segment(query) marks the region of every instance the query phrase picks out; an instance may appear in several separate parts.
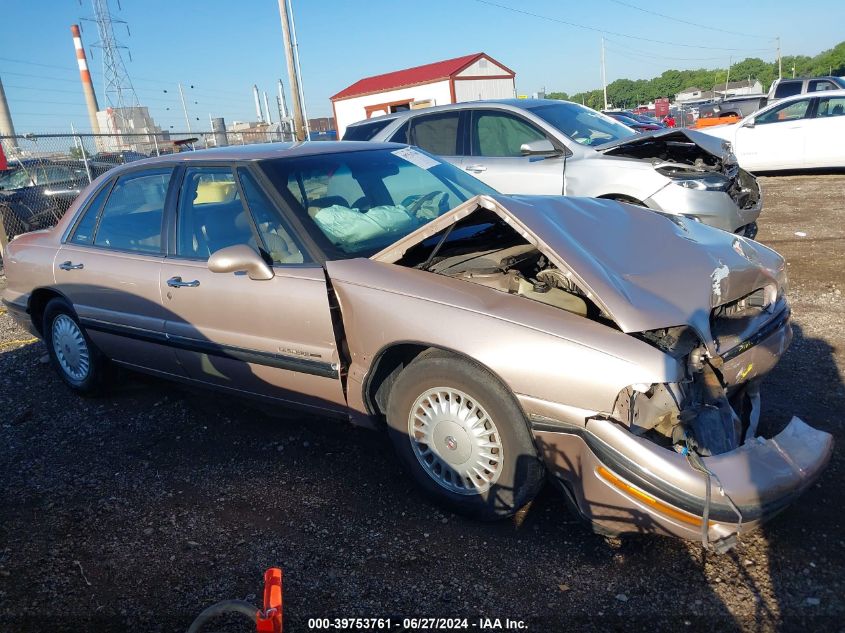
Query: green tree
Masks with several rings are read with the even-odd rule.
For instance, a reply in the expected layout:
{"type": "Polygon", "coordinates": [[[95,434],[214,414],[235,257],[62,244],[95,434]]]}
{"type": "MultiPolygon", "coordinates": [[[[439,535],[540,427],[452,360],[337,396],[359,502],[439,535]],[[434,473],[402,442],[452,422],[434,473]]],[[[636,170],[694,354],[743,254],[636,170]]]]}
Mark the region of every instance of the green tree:
{"type": "Polygon", "coordinates": [[[83,157],[83,153],[86,158],[90,158],[90,153],[86,150],[77,146],[72,146],[69,153],[71,158],[81,160],[83,157]]]}
{"type": "MultiPolygon", "coordinates": [[[[656,78],[635,80],[619,79],[607,85],[608,101],[616,107],[628,108],[663,97],[674,99],[675,94],[687,88],[694,87],[707,91],[723,86],[728,79],[728,68],[705,69],[705,68],[689,70],[668,69],[656,78]]],[[[823,51],[814,57],[802,56],[789,56],[781,58],[784,77],[791,77],[794,64],[796,76],[845,75],[845,40],[831,49],[823,51]]],[[[730,66],[730,80],[737,81],[748,79],[760,81],[764,92],[768,91],[771,84],[777,77],[777,62],[767,62],[759,58],[746,58],[730,66]]],[[[569,95],[564,92],[550,92],[549,98],[562,99],[584,104],[597,109],[604,108],[604,98],[601,90],[592,90],[569,95]]]]}

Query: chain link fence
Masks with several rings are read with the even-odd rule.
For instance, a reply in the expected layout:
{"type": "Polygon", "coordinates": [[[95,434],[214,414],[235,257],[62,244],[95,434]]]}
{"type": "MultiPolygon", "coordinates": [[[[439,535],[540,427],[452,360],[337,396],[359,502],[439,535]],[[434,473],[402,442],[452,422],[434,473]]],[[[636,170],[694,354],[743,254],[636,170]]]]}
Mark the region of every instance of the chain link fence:
{"type": "Polygon", "coordinates": [[[31,134],[19,136],[0,136],[0,143],[7,159],[8,168],[0,173],[0,259],[9,240],[22,233],[50,227],[58,222],[82,190],[93,180],[115,166],[151,157],[222,146],[288,141],[291,136],[278,129],[260,130],[248,129],[211,132],[136,134],[31,134]]]}

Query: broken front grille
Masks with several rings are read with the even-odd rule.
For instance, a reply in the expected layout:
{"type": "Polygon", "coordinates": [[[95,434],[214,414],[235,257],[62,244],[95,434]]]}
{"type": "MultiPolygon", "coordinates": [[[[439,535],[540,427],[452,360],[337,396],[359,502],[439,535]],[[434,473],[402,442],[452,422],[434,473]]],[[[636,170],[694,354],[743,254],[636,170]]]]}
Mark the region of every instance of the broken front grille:
{"type": "Polygon", "coordinates": [[[735,165],[733,165],[726,170],[726,174],[731,178],[731,185],[728,192],[731,197],[740,209],[750,209],[758,204],[760,197],[760,189],[755,177],[751,174],[735,165]]]}

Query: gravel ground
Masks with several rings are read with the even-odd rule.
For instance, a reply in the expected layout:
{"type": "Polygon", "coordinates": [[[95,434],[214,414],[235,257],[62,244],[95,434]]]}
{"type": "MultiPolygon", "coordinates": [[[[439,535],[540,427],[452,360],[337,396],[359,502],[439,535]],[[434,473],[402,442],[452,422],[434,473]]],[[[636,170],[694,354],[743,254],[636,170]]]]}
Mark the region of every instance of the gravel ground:
{"type": "MultiPolygon", "coordinates": [[[[203,608],[223,598],[260,599],[263,569],[276,564],[285,570],[286,631],[307,631],[310,617],[385,616],[459,616],[521,619],[532,630],[841,630],[845,611],[845,522],[835,497],[845,475],[841,450],[819,482],[793,506],[726,555],[703,554],[699,545],[657,537],[606,538],[593,534],[567,511],[558,493],[546,488],[521,522],[478,523],[438,511],[419,496],[401,472],[385,437],[329,420],[255,409],[252,405],[142,377],[128,376],[110,396],[84,400],[67,391],[43,359],[45,349],[0,313],[0,629],[5,631],[80,630],[128,630],[183,631],[203,608]]],[[[796,341],[764,387],[764,420],[775,429],[795,414],[843,440],[845,343],[843,329],[845,175],[762,178],[766,199],[759,238],[788,257],[796,341]]]]}

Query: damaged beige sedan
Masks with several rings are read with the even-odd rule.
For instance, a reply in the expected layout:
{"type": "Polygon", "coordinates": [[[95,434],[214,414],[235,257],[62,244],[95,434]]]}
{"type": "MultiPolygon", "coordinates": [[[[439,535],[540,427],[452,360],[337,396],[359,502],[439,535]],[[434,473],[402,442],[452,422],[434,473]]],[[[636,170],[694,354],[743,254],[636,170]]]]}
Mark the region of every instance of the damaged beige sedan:
{"type": "Polygon", "coordinates": [[[785,507],[815,480],[830,458],[833,438],[795,418],[775,437],[760,436],[760,384],[791,342],[784,259],[763,245],[687,219],[607,200],[500,195],[453,166],[407,146],[348,142],[221,148],[138,162],[110,171],[83,193],[56,228],[19,236],[8,245],[3,302],[20,323],[44,339],[57,372],[70,387],[84,393],[102,388],[113,364],[284,406],[295,405],[388,432],[402,465],[426,494],[455,511],[486,519],[508,516],[529,503],[549,473],[580,515],[605,533],[651,532],[699,540],[719,550],[785,507]]]}

